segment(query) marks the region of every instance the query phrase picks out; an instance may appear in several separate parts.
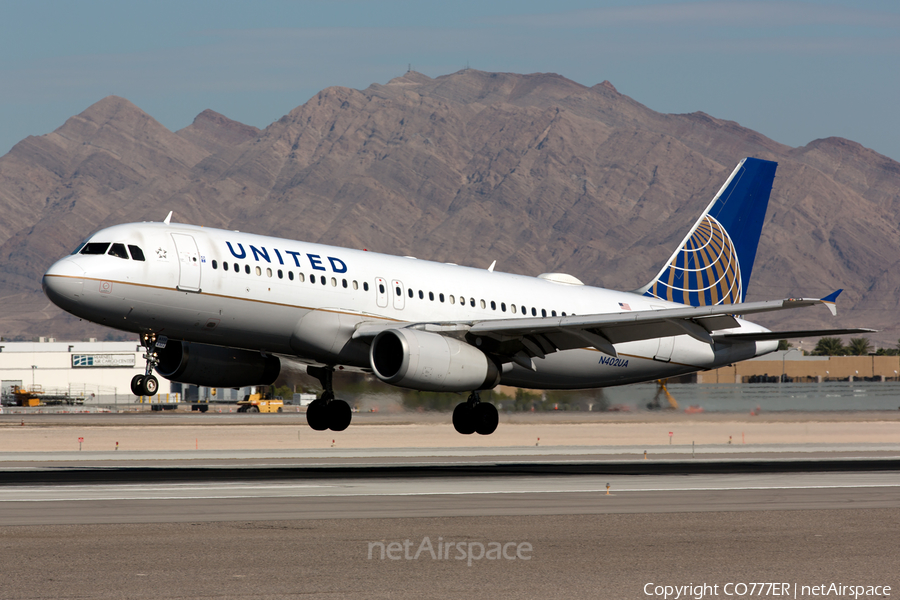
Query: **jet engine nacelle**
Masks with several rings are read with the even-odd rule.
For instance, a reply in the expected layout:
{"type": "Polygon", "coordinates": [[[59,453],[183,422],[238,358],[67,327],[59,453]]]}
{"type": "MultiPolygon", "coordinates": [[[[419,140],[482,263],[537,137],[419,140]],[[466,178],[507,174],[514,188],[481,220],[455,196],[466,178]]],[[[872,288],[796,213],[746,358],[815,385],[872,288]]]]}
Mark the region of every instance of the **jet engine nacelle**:
{"type": "Polygon", "coordinates": [[[160,375],[172,381],[210,387],[238,387],[273,384],[280,371],[280,362],[277,357],[269,355],[263,356],[260,352],[181,341],[170,340],[163,349],[158,349],[159,363],[156,369],[160,375]]]}
{"type": "Polygon", "coordinates": [[[381,380],[394,385],[413,389],[431,391],[461,392],[493,388],[499,381],[500,373],[495,364],[481,351],[466,343],[453,338],[413,329],[390,329],[379,333],[372,342],[370,350],[370,364],[373,371],[381,380]]]}

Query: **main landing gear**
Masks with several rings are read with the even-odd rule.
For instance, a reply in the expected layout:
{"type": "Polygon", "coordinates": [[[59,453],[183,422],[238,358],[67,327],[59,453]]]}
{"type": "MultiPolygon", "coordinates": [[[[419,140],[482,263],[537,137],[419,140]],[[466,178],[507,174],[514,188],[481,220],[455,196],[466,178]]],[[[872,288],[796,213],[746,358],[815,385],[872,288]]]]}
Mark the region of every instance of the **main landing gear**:
{"type": "Polygon", "coordinates": [[[325,390],[320,397],[309,404],[306,415],[308,424],[313,430],[322,431],[329,429],[333,431],[343,431],[349,426],[352,418],[352,412],[348,403],[334,397],[333,387],[332,383],[334,368],[326,365],[326,367],[307,367],[307,372],[318,379],[325,390]]]}
{"type": "Polygon", "coordinates": [[[471,393],[467,401],[459,404],[454,409],[452,418],[454,427],[458,433],[469,435],[476,432],[481,435],[489,435],[496,430],[499,419],[498,411],[493,404],[486,402],[481,402],[479,393],[476,391],[471,393]]]}
{"type": "Polygon", "coordinates": [[[141,345],[145,347],[146,352],[143,356],[146,360],[145,375],[136,375],[132,378],[131,385],[131,391],[136,396],[152,396],[157,394],[159,387],[158,379],[152,374],[153,369],[158,365],[159,359],[156,350],[157,335],[153,333],[143,333],[141,336],[141,345]]]}

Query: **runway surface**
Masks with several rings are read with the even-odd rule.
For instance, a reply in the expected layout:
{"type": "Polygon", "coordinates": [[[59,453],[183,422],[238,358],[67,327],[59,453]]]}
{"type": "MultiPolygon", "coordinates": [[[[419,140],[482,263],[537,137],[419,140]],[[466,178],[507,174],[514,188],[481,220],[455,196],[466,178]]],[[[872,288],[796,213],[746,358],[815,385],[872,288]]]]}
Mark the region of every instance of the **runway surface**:
{"type": "Polygon", "coordinates": [[[0,525],[90,524],[103,523],[146,523],[296,519],[442,517],[476,515],[558,515],[624,513],[658,513],[779,510],[792,509],[886,508],[900,507],[900,472],[771,473],[631,476],[563,475],[454,476],[445,474],[422,477],[341,477],[256,480],[217,480],[190,482],[153,482],[157,473],[149,473],[145,483],[108,483],[49,485],[8,485],[0,487],[0,525]]]}
{"type": "Polygon", "coordinates": [[[726,594],[725,584],[780,582],[792,597],[818,597],[802,591],[821,584],[878,586],[882,598],[900,593],[896,533],[900,528],[900,449],[892,443],[758,444],[751,446],[705,445],[692,456],[690,446],[652,447],[646,460],[639,446],[530,446],[479,448],[324,448],[203,450],[5,452],[0,457],[0,598],[562,598],[662,598],[666,586],[709,584],[704,598],[784,598],[773,594],[726,594]]]}

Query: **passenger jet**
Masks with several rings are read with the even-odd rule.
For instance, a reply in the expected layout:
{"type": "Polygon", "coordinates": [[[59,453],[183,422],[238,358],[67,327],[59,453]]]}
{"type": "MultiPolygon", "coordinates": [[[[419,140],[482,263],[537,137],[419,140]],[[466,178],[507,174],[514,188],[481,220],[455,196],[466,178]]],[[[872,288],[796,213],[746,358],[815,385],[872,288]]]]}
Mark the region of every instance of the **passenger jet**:
{"type": "Polygon", "coordinates": [[[629,384],[707,370],[776,351],[778,339],[871,331],[866,329],[772,332],[743,318],[751,314],[824,304],[834,313],[838,291],[826,297],[744,302],[777,164],[751,157],[741,161],[654,279],[636,291],[616,291],[587,286],[571,274],[547,273],[532,277],[450,264],[170,222],[172,213],[162,222],[122,224],[97,231],[47,271],[42,281],[45,294],[59,307],[81,318],[138,335],[147,350],[145,374],[134,377],[131,390],[137,395],[153,395],[159,387],[153,371],[172,381],[218,388],[270,384],[278,377],[283,359],[300,363],[323,384],[324,393],[308,406],[307,421],[314,430],[344,430],[351,422],[350,405],[334,396],[332,377],[336,367],[371,373],[386,383],[410,389],[470,393],[453,411],[453,425],[461,434],[490,434],[497,428],[498,414],[492,403],[480,401],[479,392],[500,384],[534,389],[577,389],[629,384]]]}

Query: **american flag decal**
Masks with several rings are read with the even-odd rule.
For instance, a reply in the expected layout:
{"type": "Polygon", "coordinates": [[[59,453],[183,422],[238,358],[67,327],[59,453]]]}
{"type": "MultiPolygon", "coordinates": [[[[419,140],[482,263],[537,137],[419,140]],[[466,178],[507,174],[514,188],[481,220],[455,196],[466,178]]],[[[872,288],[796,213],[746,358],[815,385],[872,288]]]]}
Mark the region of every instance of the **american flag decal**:
{"type": "Polygon", "coordinates": [[[618,302],[619,307],[625,310],[631,310],[631,308],[629,304],[620,302],[619,304],[618,302]]]}

